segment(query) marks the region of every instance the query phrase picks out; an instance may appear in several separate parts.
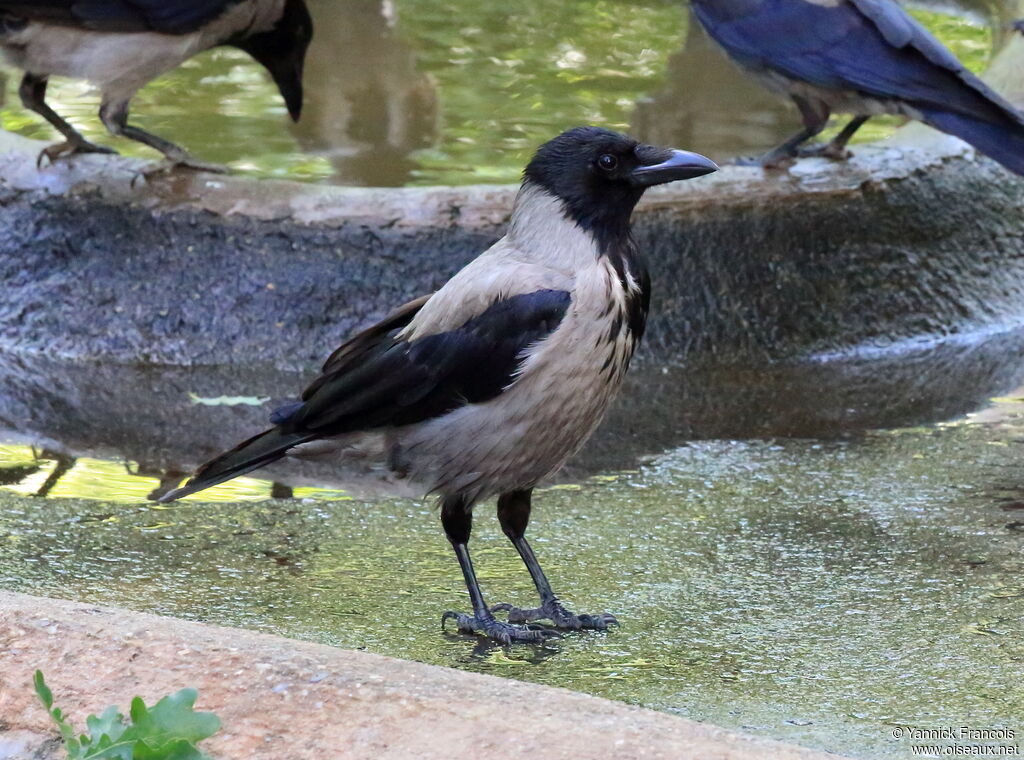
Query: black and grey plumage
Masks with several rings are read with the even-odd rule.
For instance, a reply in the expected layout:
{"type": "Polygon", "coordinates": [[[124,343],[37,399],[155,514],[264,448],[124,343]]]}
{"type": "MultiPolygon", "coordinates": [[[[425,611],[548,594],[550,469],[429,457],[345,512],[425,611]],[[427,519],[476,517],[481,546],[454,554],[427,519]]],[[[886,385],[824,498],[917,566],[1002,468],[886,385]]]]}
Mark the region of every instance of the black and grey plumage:
{"type": "Polygon", "coordinates": [[[899,114],[915,119],[962,139],[1015,173],[1024,174],[1024,116],[973,74],[926,29],[891,0],[692,0],[693,12],[701,24],[730,57],[772,91],[792,99],[801,112],[805,128],[760,159],[767,166],[797,155],[822,155],[843,159],[849,139],[874,114],[899,114]],[[804,150],[800,147],[824,129],[832,112],[852,113],[854,117],[829,144],[804,150]]]}
{"type": "Polygon", "coordinates": [[[545,618],[567,628],[604,628],[611,617],[574,615],[560,605],[524,537],[534,485],[559,468],[593,432],[617,390],[644,329],[649,302],[649,276],[629,231],[631,211],[648,186],[709,174],[718,167],[701,155],[643,145],[621,134],[593,127],[571,129],[542,146],[526,169],[506,235],[434,293],[406,304],[335,351],[299,402],[276,412],[273,427],[201,467],[190,481],[161,500],[170,501],[241,475],[285,456],[345,456],[348,451],[375,448],[391,470],[441,497],[441,521],[461,565],[473,604],[473,615],[446,613],[464,631],[480,631],[500,641],[538,640],[548,633],[512,624],[545,618]],[[500,523],[527,565],[541,598],[540,608],[529,610],[508,607],[510,623],[498,622],[484,602],[468,553],[473,505],[496,494],[500,523]]]}
{"type": "Polygon", "coordinates": [[[100,119],[112,134],[139,141],[157,150],[174,164],[213,170],[221,169],[195,160],[181,147],[128,123],[130,102],[137,91],[149,82],[205,50],[228,44],[246,51],[270,72],[293,119],[299,119],[303,102],[302,75],[306,52],[312,37],[312,21],[304,0],[0,0],[0,51],[9,63],[25,72],[19,91],[24,106],[42,116],[64,136],[64,142],[45,148],[39,160],[84,152],[114,153],[112,149],[91,144],[44,101],[49,77],[62,76],[88,80],[101,91],[100,119]]]}

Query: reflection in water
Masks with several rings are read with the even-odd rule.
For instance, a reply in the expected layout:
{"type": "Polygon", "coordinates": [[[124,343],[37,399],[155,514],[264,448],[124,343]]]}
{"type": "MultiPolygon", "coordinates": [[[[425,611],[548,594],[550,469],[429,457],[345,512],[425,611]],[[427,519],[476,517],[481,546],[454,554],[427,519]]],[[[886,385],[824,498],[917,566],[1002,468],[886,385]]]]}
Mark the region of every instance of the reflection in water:
{"type": "MultiPolygon", "coordinates": [[[[180,484],[187,473],[176,466],[160,469],[131,461],[126,457],[103,459],[85,456],[73,457],[65,453],[26,445],[0,444],[0,488],[25,497],[82,498],[121,503],[137,503],[155,499],[180,484]]],[[[297,499],[317,501],[346,501],[352,498],[346,492],[333,489],[299,487],[251,478],[242,478],[231,488],[219,488],[200,501],[237,502],[271,499],[297,499]]]]}
{"type": "Polygon", "coordinates": [[[439,137],[437,87],[430,76],[417,70],[413,50],[396,32],[393,6],[380,0],[309,0],[310,9],[318,23],[305,74],[310,85],[301,122],[290,126],[304,152],[326,157],[336,170],[334,180],[340,184],[402,186],[416,165],[409,154],[432,146],[439,137]]]}
{"type": "Polygon", "coordinates": [[[794,109],[758,85],[739,70],[709,38],[697,22],[691,19],[684,48],[669,58],[665,86],[639,102],[631,127],[638,137],[655,144],[681,145],[719,160],[762,151],[764,147],[777,144],[794,131],[794,109]]]}
{"type": "Polygon", "coordinates": [[[65,454],[44,449],[37,457],[38,460],[52,460],[54,464],[53,468],[48,472],[43,482],[32,495],[36,497],[48,497],[66,474],[70,472],[76,463],[76,458],[65,454]]]}
{"type": "MultiPolygon", "coordinates": [[[[838,439],[861,435],[865,431],[931,423],[954,418],[984,406],[988,399],[1024,382],[1024,330],[977,336],[957,336],[944,342],[787,365],[717,365],[670,367],[642,364],[627,376],[627,387],[592,440],[559,477],[561,481],[578,481],[603,472],[628,470],[647,457],[691,440],[788,437],[838,439]]],[[[35,457],[27,447],[8,447],[0,458],[0,485],[28,496],[41,491],[54,495],[137,501],[169,490],[193,467],[266,426],[269,410],[303,386],[303,373],[241,368],[185,368],[103,365],[65,365],[45,359],[7,356],[0,365],[0,429],[12,430],[7,439],[45,443],[50,452],[35,457]],[[241,398],[242,405],[202,405],[197,399],[241,398]],[[68,399],[88,399],[88,404],[69,403],[68,399]],[[120,461],[139,463],[125,470],[120,461]]],[[[343,471],[330,462],[282,462],[190,498],[196,501],[262,499],[270,496],[325,499],[389,495],[421,496],[376,463],[349,463],[343,471]]]]}
{"type": "MultiPolygon", "coordinates": [[[[687,12],[678,0],[567,0],[558,4],[543,0],[447,0],[443,3],[378,0],[311,0],[317,31],[307,65],[304,121],[292,129],[271,81],[243,52],[224,49],[203,54],[145,87],[136,98],[143,126],[185,145],[202,158],[256,174],[349,184],[457,184],[516,181],[529,154],[540,143],[568,126],[587,122],[624,130],[631,126],[646,137],[726,157],[760,150],[777,141],[796,116],[744,80],[688,24],[687,12]]],[[[974,69],[985,65],[993,36],[998,43],[1017,10],[1011,0],[938,0],[911,3],[912,10],[974,69]]],[[[144,147],[110,138],[96,117],[97,98],[84,83],[55,79],[50,86],[52,104],[89,138],[132,155],[154,158],[144,147]]],[[[7,104],[0,105],[0,126],[28,136],[53,141],[51,128],[18,104],[16,76],[6,87],[7,104]]],[[[884,136],[895,121],[871,121],[862,139],[884,136]]]]}

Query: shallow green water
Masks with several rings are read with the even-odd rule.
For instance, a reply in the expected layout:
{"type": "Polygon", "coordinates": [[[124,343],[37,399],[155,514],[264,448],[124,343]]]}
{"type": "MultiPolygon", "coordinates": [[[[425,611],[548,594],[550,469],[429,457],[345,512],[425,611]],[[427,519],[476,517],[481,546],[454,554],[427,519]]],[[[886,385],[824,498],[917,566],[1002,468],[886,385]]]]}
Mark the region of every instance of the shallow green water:
{"type": "MultiPolygon", "coordinates": [[[[440,612],[469,602],[431,504],[411,501],[299,500],[168,505],[26,498],[0,491],[0,584],[7,589],[65,597],[250,628],[406,658],[566,687],[858,757],[910,757],[912,741],[892,739],[893,727],[1001,726],[1024,732],[1024,406],[1004,401],[960,423],[865,434],[841,443],[800,440],[691,443],[658,457],[636,471],[609,474],[541,492],[530,535],[560,595],[580,611],[612,611],[624,625],[606,634],[571,635],[542,647],[502,648],[438,631],[440,612]]],[[[488,601],[532,602],[529,578],[500,534],[489,505],[479,508],[473,552],[488,601]]]]}
{"type": "MultiPolygon", "coordinates": [[[[533,0],[513,4],[478,0],[447,0],[443,3],[400,0],[393,7],[370,0],[309,0],[318,28],[306,71],[307,101],[303,122],[291,126],[278,96],[261,69],[240,51],[220,50],[200,56],[149,85],[135,100],[133,111],[139,125],[183,144],[202,157],[247,173],[347,184],[453,184],[517,181],[522,165],[536,145],[564,128],[582,123],[600,124],[723,157],[765,150],[797,128],[794,110],[748,84],[688,22],[688,11],[679,0],[571,0],[557,4],[533,0]]],[[[913,11],[975,71],[986,66],[994,36],[978,15],[969,18],[917,9],[913,11]]],[[[50,87],[50,103],[88,136],[132,155],[152,157],[152,152],[129,141],[108,139],[96,116],[98,100],[86,83],[55,80],[50,87]]],[[[52,129],[17,103],[18,73],[9,74],[0,126],[35,138],[52,139],[52,129]]],[[[891,118],[870,122],[857,139],[875,139],[889,133],[898,122],[891,118]]]]}

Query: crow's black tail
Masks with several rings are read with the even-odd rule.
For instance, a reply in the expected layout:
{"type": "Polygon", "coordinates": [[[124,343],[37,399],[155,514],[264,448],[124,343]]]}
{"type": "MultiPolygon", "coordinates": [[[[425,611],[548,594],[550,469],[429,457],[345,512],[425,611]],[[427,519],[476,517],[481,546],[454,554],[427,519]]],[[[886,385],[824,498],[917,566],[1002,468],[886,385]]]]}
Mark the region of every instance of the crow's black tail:
{"type": "Polygon", "coordinates": [[[960,138],[1016,174],[1024,176],[1024,121],[1016,114],[1007,113],[1005,121],[996,122],[983,120],[952,112],[933,110],[922,110],[923,120],[928,124],[942,131],[960,138]]]}
{"type": "Polygon", "coordinates": [[[244,474],[282,458],[288,449],[316,437],[307,433],[287,433],[278,428],[273,428],[245,441],[233,449],[220,455],[200,467],[186,484],[160,497],[159,502],[166,503],[208,488],[244,474]]]}

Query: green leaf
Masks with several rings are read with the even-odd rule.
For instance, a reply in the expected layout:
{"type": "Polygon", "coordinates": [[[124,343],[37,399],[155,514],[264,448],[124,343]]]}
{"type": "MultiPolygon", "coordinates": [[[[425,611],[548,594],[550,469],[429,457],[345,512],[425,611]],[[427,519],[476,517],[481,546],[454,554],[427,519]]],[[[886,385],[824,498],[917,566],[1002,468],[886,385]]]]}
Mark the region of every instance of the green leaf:
{"type": "Polygon", "coordinates": [[[35,692],[46,709],[49,712],[53,704],[53,696],[51,691],[45,683],[43,673],[37,669],[34,675],[34,680],[35,692]]]}
{"type": "Polygon", "coordinates": [[[45,683],[42,672],[37,671],[34,677],[35,691],[60,731],[69,760],[208,760],[208,756],[195,747],[195,743],[212,735],[220,728],[220,720],[212,713],[194,711],[193,707],[198,695],[194,689],[184,689],[162,699],[151,708],[147,708],[141,697],[133,698],[130,709],[131,724],[126,723],[125,718],[115,706],[108,707],[100,716],[90,715],[87,719],[88,733],[76,738],[72,725],[65,720],[61,710],[53,707],[53,694],[45,683]]]}
{"type": "Polygon", "coordinates": [[[193,707],[198,695],[195,689],[183,689],[174,694],[164,697],[151,708],[146,708],[144,701],[138,697],[132,700],[130,713],[133,726],[128,730],[133,738],[145,742],[151,748],[176,740],[181,739],[194,743],[213,735],[220,727],[220,720],[211,712],[194,712],[193,707]]]}
{"type": "Polygon", "coordinates": [[[99,717],[91,715],[86,719],[90,735],[81,737],[84,751],[83,757],[89,760],[98,760],[103,759],[132,760],[133,743],[129,741],[120,741],[123,735],[129,728],[116,706],[110,706],[99,717]]]}
{"type": "Polygon", "coordinates": [[[160,745],[152,746],[146,742],[140,742],[135,745],[135,752],[133,760],[207,760],[208,756],[196,748],[193,743],[185,739],[179,739],[160,745]]]}
{"type": "Polygon", "coordinates": [[[53,707],[53,697],[52,692],[46,684],[42,672],[38,669],[34,675],[34,684],[36,693],[41,702],[56,725],[64,741],[70,760],[76,760],[80,757],[81,743],[75,736],[74,728],[69,722],[65,721],[61,709],[53,707]]]}
{"type": "Polygon", "coordinates": [[[109,706],[100,716],[90,715],[87,719],[87,726],[89,730],[89,739],[98,743],[105,735],[113,742],[120,738],[127,728],[123,715],[119,711],[116,706],[109,706]]]}
{"type": "Polygon", "coordinates": [[[83,747],[82,760],[132,760],[135,742],[122,740],[115,741],[105,735],[83,747]]]}

